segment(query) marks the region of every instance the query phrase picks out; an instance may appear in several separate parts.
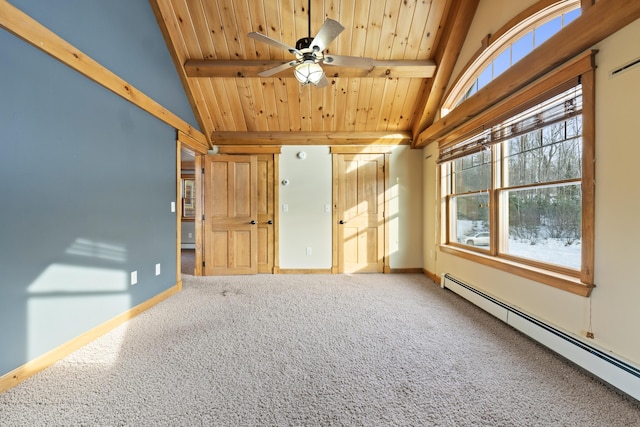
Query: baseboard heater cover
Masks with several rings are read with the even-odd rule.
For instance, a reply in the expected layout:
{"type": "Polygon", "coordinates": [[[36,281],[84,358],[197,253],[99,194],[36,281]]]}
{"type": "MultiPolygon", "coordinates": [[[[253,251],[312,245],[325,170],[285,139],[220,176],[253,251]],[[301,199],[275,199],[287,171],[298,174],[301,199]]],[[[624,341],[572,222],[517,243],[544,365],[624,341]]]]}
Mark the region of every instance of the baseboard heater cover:
{"type": "Polygon", "coordinates": [[[441,276],[441,287],[449,289],[547,347],[632,397],[640,401],[640,368],[608,352],[596,347],[577,336],[561,330],[494,297],[446,273],[441,276]]]}

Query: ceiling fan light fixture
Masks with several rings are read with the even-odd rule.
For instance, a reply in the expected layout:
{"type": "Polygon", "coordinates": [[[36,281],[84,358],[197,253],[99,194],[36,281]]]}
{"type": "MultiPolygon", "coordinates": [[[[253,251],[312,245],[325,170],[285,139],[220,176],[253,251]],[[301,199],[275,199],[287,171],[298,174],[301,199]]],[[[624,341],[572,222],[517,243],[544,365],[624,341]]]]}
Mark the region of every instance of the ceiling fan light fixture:
{"type": "Polygon", "coordinates": [[[300,64],[295,67],[294,74],[296,78],[301,84],[305,85],[311,83],[315,85],[321,80],[324,74],[322,67],[318,64],[313,62],[305,62],[300,64]]]}

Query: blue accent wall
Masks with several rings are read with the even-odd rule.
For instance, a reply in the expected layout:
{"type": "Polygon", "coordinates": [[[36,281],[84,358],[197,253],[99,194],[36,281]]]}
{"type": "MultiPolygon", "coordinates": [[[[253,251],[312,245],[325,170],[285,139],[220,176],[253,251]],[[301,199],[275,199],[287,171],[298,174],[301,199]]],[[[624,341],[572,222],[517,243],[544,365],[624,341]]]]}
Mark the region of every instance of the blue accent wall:
{"type": "Polygon", "coordinates": [[[11,0],[12,4],[74,46],[177,115],[197,129],[199,128],[148,0],[107,0],[101,1],[89,0],[11,0]]]}
{"type": "MultiPolygon", "coordinates": [[[[169,208],[176,199],[176,157],[175,130],[154,117],[5,31],[0,29],[0,325],[0,376],[174,286],[176,277],[176,218],[169,208]],[[131,271],[137,271],[138,282],[134,287],[129,284],[131,271]],[[155,263],[161,263],[161,275],[155,276],[155,263]]],[[[53,29],[137,87],[189,122],[194,120],[148,2],[111,0],[102,2],[12,1],[15,5],[53,29]],[[114,26],[118,16],[127,25],[114,26]],[[126,3],[128,15],[122,9],[126,3]]]]}

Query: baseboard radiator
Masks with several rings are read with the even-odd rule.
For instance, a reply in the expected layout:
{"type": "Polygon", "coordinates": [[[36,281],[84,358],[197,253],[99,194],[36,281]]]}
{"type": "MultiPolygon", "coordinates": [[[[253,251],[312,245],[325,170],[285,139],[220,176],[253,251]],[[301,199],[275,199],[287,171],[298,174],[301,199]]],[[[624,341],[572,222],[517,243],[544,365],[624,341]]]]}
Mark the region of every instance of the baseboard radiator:
{"type": "Polygon", "coordinates": [[[578,336],[568,333],[548,324],[541,320],[501,301],[448,274],[442,274],[441,279],[441,286],[454,292],[545,346],[634,398],[640,401],[640,368],[606,351],[599,349],[578,336]]]}

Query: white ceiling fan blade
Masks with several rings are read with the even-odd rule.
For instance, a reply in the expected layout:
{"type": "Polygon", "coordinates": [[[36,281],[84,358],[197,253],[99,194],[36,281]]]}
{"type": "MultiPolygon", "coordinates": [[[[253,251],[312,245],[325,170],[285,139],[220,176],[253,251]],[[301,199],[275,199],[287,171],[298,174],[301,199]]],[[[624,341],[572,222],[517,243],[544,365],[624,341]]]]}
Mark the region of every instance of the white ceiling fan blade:
{"type": "Polygon", "coordinates": [[[256,32],[249,32],[248,37],[261,42],[280,48],[284,49],[288,51],[293,54],[301,55],[301,52],[297,49],[293,47],[287,45],[277,40],[271,38],[263,34],[256,32]]]}
{"type": "Polygon", "coordinates": [[[270,77],[281,72],[294,66],[297,65],[297,61],[291,61],[282,64],[278,66],[268,69],[257,74],[261,77],[270,77]]]}
{"type": "Polygon", "coordinates": [[[372,69],[375,61],[371,58],[349,56],[331,55],[324,55],[323,63],[325,64],[337,66],[347,67],[351,68],[372,69]]]}
{"type": "Polygon", "coordinates": [[[328,86],[330,83],[328,79],[324,73],[323,74],[321,78],[315,85],[318,88],[322,88],[328,86]]]}
{"type": "Polygon", "coordinates": [[[321,52],[325,50],[329,43],[335,39],[345,28],[338,22],[334,20],[328,18],[324,23],[315,37],[312,42],[310,46],[313,50],[321,52]]]}

